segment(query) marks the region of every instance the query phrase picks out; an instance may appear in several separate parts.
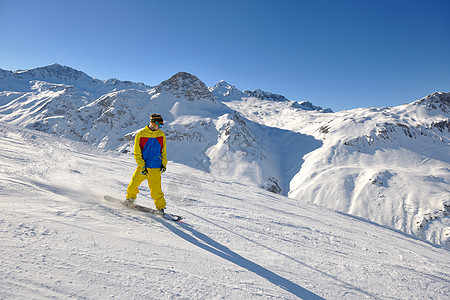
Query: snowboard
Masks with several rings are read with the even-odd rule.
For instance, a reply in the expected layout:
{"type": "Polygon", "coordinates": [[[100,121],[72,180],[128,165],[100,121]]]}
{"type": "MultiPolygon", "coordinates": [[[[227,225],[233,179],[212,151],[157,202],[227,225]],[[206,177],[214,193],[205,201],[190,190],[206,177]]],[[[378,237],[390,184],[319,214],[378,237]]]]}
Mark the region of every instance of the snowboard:
{"type": "Polygon", "coordinates": [[[120,199],[106,195],[105,194],[104,199],[107,201],[121,204],[126,207],[132,209],[139,211],[153,214],[169,220],[175,221],[179,221],[183,220],[181,216],[168,213],[164,213],[163,215],[158,213],[156,209],[154,209],[136,204],[135,204],[131,207],[125,206],[120,199]]]}

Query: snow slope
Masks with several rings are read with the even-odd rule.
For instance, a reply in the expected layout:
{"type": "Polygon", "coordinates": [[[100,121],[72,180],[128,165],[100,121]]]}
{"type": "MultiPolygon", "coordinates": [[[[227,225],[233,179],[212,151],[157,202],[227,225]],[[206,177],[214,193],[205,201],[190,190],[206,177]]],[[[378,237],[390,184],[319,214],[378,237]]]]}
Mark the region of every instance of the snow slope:
{"type": "MultiPolygon", "coordinates": [[[[132,155],[110,152],[81,143],[0,122],[0,265],[0,299],[42,299],[55,298],[100,299],[297,299],[447,299],[450,292],[450,258],[448,250],[365,220],[262,190],[256,186],[217,176],[183,165],[170,162],[162,180],[169,210],[185,217],[184,223],[175,223],[113,205],[102,200],[103,194],[122,197],[135,166],[132,155]]],[[[138,200],[141,204],[152,205],[148,198],[148,189],[143,185],[138,200]]]]}
{"type": "Polygon", "coordinates": [[[55,64],[47,67],[15,72],[0,70],[0,121],[85,142],[98,147],[124,153],[132,152],[135,132],[148,123],[148,116],[155,112],[162,114],[167,122],[164,128],[168,143],[168,156],[173,161],[216,176],[249,184],[305,202],[316,204],[396,229],[450,249],[450,94],[437,93],[403,106],[382,108],[364,108],[334,113],[305,101],[299,102],[288,100],[284,96],[258,90],[241,91],[222,80],[210,89],[194,75],[181,72],[154,87],[115,80],[100,81],[74,69],[55,64]]]}

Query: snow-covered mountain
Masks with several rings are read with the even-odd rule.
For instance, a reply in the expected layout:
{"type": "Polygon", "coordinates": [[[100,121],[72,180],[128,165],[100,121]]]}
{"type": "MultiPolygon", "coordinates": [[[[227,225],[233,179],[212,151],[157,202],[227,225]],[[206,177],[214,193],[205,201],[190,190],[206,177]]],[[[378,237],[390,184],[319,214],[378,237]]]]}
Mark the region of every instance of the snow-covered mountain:
{"type": "Polygon", "coordinates": [[[398,107],[376,108],[364,108],[328,114],[300,111],[276,102],[234,101],[226,103],[232,108],[238,111],[244,116],[256,122],[309,135],[324,143],[321,147],[307,154],[300,170],[290,182],[290,197],[324,206],[344,213],[362,217],[380,224],[385,225],[442,245],[449,247],[450,227],[450,146],[450,93],[435,93],[420,100],[398,107]]]}
{"type": "Polygon", "coordinates": [[[394,228],[444,246],[450,248],[449,189],[450,180],[449,121],[450,113],[449,94],[437,93],[403,106],[384,108],[364,108],[334,113],[305,101],[291,101],[282,96],[259,90],[243,92],[222,80],[209,89],[197,76],[181,72],[154,87],[115,80],[100,81],[74,69],[55,64],[47,67],[15,72],[0,70],[0,121],[90,143],[98,147],[126,153],[131,152],[135,132],[148,123],[149,115],[155,112],[162,114],[167,122],[164,128],[167,137],[169,160],[205,171],[212,175],[255,184],[268,190],[289,196],[300,201],[310,202],[394,228]]]}
{"type": "Polygon", "coordinates": [[[249,90],[243,91],[238,90],[236,87],[230,84],[223,80],[221,80],[214,86],[209,89],[216,99],[222,102],[242,101],[263,103],[264,102],[285,102],[285,104],[292,106],[290,107],[306,110],[315,110],[325,112],[332,112],[331,108],[323,109],[319,106],[315,106],[308,101],[291,101],[282,95],[270,93],[259,89],[252,91],[249,90]]]}
{"type": "Polygon", "coordinates": [[[27,70],[9,71],[0,69],[0,91],[29,92],[34,83],[39,82],[44,82],[52,84],[61,84],[74,87],[95,98],[109,92],[125,89],[134,89],[145,90],[151,88],[142,83],[135,83],[128,81],[121,81],[114,78],[103,81],[93,78],[82,72],[70,67],[60,65],[55,63],[51,65],[27,70]]]}
{"type": "MultiPolygon", "coordinates": [[[[22,88],[19,92],[7,90],[0,92],[0,120],[38,130],[88,142],[103,148],[127,152],[132,152],[135,132],[147,124],[151,114],[157,112],[163,115],[167,125],[164,129],[169,144],[168,151],[169,158],[174,161],[219,175],[226,175],[236,179],[255,182],[260,186],[276,192],[286,194],[289,190],[289,181],[300,168],[291,166],[301,161],[301,157],[321,143],[316,142],[305,148],[301,147],[305,140],[309,141],[314,138],[301,134],[268,127],[246,120],[235,111],[217,100],[203,82],[193,75],[181,72],[152,88],[131,83],[124,87],[111,89],[108,81],[102,82],[91,78],[81,72],[57,65],[50,65],[48,71],[44,68],[18,72],[28,74],[25,79],[17,79],[22,88]],[[299,150],[294,156],[281,154],[273,149],[277,149],[280,142],[296,145],[299,150]],[[68,84],[59,83],[66,77],[68,84]],[[85,82],[95,82],[95,88],[85,82]],[[46,77],[50,82],[41,80],[46,77]],[[28,79],[28,87],[24,84],[28,79]],[[36,78],[29,74],[35,74],[36,78]]],[[[6,79],[4,86],[18,75],[11,74],[6,79]]]]}

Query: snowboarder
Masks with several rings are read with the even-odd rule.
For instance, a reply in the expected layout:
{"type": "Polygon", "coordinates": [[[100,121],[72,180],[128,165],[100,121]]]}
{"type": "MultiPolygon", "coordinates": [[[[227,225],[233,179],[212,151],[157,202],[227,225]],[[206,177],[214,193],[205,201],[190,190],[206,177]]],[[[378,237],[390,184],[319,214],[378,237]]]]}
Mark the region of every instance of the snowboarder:
{"type": "Polygon", "coordinates": [[[137,167],[127,188],[127,192],[126,199],[123,204],[130,207],[132,206],[139,192],[139,185],[146,179],[147,179],[151,195],[159,214],[164,214],[164,209],[166,204],[163,192],[161,186],[161,174],[165,172],[167,163],[166,144],[166,138],[164,132],[160,130],[164,123],[162,116],[158,114],[152,114],[150,120],[150,124],[138,132],[135,138],[134,151],[134,156],[138,166],[137,167]]]}

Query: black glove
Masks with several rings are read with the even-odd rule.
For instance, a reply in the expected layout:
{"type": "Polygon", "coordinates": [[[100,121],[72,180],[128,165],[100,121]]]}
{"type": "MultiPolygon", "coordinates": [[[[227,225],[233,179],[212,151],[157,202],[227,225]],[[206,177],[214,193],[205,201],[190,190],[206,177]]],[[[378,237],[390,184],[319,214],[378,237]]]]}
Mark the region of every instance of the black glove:
{"type": "Polygon", "coordinates": [[[166,166],[165,165],[161,165],[161,173],[164,173],[166,170],[166,166]]]}
{"type": "Polygon", "coordinates": [[[141,170],[141,174],[145,176],[147,176],[148,172],[148,171],[146,167],[142,167],[141,170]]]}

